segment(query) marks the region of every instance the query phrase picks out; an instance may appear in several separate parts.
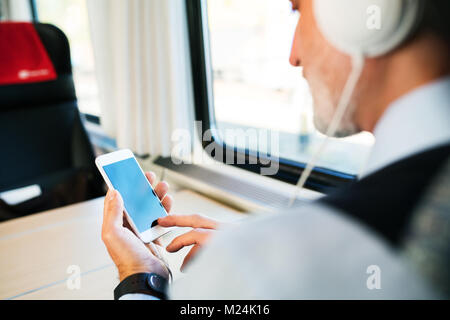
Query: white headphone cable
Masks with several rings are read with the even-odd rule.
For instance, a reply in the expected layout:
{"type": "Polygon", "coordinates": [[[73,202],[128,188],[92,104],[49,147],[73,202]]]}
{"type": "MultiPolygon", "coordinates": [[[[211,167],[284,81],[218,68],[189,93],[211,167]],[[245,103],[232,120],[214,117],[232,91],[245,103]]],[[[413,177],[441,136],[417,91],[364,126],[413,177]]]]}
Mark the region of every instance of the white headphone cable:
{"type": "Polygon", "coordinates": [[[288,208],[291,208],[295,202],[299,192],[303,187],[328,143],[331,136],[334,136],[349,106],[353,94],[364,68],[364,54],[355,54],[351,56],[352,60],[352,68],[339,100],[338,106],[327,129],[325,138],[314,153],[301,175],[297,183],[293,194],[288,204],[288,208]]]}

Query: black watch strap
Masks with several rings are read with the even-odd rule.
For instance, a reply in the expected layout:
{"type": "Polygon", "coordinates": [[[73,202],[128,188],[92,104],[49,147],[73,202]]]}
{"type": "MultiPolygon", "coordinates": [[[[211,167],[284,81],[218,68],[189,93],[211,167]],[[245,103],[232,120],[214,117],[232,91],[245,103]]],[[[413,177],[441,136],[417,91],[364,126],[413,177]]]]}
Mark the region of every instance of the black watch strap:
{"type": "Polygon", "coordinates": [[[117,300],[124,295],[129,294],[133,294],[138,293],[147,294],[158,298],[163,300],[167,299],[166,291],[168,282],[166,279],[159,275],[152,273],[137,273],[126,278],[115,288],[114,293],[114,299],[117,300]]]}

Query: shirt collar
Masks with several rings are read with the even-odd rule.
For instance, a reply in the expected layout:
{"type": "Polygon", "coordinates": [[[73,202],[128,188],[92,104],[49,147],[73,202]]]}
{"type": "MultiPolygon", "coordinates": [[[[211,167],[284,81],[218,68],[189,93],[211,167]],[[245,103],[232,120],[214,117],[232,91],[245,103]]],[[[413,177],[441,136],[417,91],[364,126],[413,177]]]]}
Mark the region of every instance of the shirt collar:
{"type": "Polygon", "coordinates": [[[399,99],[390,105],[378,122],[374,131],[376,141],[365,169],[360,177],[369,175],[395,162],[409,157],[432,148],[450,143],[450,77],[446,77],[437,81],[414,90],[399,99]]]}

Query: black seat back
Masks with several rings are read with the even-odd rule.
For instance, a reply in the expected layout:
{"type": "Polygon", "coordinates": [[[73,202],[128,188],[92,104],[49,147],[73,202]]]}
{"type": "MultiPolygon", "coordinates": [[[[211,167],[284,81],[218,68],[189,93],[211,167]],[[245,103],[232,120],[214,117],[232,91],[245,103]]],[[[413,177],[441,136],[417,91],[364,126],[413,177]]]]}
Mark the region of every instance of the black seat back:
{"type": "MultiPolygon", "coordinates": [[[[0,159],[0,192],[38,183],[45,191],[49,191],[78,169],[92,168],[94,161],[94,153],[83,124],[78,108],[72,73],[69,43],[63,32],[53,25],[36,23],[35,28],[54,66],[57,76],[57,80],[42,82],[0,86],[0,146],[2,155],[0,159]]],[[[103,189],[103,184],[100,176],[95,172],[93,180],[95,192],[87,198],[99,195],[99,188],[103,189]]]]}

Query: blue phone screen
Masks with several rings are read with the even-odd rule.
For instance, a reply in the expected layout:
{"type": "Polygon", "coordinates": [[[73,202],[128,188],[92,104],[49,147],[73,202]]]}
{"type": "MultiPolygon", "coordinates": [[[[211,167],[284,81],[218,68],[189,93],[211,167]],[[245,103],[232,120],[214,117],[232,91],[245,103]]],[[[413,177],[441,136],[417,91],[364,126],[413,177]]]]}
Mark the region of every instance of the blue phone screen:
{"type": "Polygon", "coordinates": [[[104,166],[102,167],[112,184],[115,190],[119,191],[123,199],[125,208],[135,224],[137,229],[140,233],[148,230],[156,219],[166,216],[165,210],[141,170],[135,158],[130,158],[104,166]]]}

